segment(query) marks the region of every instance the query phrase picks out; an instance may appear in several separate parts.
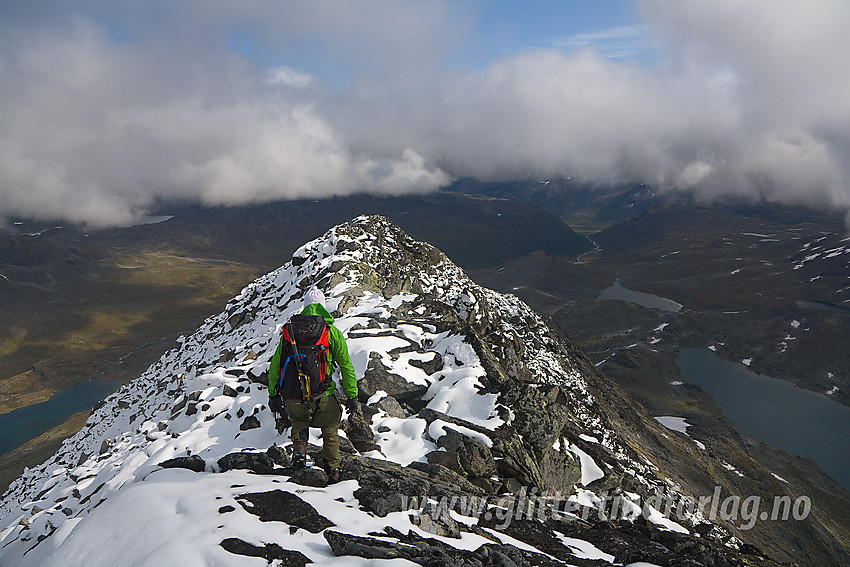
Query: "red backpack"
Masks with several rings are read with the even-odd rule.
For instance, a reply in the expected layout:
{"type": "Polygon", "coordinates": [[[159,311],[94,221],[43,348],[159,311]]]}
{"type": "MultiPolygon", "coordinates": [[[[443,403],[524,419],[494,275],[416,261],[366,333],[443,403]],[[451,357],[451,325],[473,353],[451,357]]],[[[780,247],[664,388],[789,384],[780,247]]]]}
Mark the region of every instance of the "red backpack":
{"type": "Polygon", "coordinates": [[[329,340],[330,332],[328,325],[322,316],[296,314],[291,317],[289,321],[283,328],[281,359],[281,371],[278,385],[284,399],[299,399],[305,402],[320,398],[326,391],[330,381],[327,370],[330,346],[329,340]]]}

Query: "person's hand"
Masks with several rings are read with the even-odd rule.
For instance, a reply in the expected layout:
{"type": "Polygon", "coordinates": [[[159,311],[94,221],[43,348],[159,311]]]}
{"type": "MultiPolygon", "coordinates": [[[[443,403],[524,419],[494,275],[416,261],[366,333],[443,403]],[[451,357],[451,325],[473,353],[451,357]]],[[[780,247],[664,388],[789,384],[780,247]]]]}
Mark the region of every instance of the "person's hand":
{"type": "Polygon", "coordinates": [[[269,409],[275,414],[283,414],[284,410],[282,400],[279,395],[269,397],[269,409]]]}
{"type": "Polygon", "coordinates": [[[346,406],[350,414],[354,414],[359,412],[359,404],[357,398],[348,398],[346,401],[346,406]]]}

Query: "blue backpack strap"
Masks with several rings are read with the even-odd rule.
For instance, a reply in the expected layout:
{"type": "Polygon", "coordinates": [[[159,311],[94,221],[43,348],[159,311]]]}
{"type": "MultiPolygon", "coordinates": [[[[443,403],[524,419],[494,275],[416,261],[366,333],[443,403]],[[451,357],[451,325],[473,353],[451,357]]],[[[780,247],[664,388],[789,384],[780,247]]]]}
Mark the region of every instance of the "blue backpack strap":
{"type": "Polygon", "coordinates": [[[278,377],[277,386],[278,391],[281,391],[281,388],[286,368],[289,362],[293,355],[289,355],[286,359],[282,368],[281,369],[280,376],[278,377]]]}

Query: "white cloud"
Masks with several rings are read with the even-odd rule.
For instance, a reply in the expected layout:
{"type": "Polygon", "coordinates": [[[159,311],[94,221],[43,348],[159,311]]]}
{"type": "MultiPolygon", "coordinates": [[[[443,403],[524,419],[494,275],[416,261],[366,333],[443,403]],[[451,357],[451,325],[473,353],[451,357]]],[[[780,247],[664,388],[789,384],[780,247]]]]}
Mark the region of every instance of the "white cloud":
{"type": "Polygon", "coordinates": [[[434,189],[454,176],[471,175],[492,180],[563,175],[603,184],[640,181],[668,190],[695,189],[706,199],[733,193],[784,202],[850,207],[850,71],[845,60],[850,50],[850,3],[843,0],[719,0],[711,2],[640,1],[643,24],[570,38],[577,51],[537,50],[497,61],[484,70],[470,71],[450,66],[452,50],[474,43],[470,6],[445,2],[411,3],[392,0],[337,2],[132,2],[46,1],[0,5],[0,215],[56,216],[99,224],[124,223],[161,197],[181,197],[208,203],[239,203],[374,190],[393,193],[434,189]],[[650,67],[617,61],[604,45],[641,39],[657,45],[659,64],[650,67]],[[258,48],[284,63],[269,69],[231,49],[233,30],[250,30],[258,48]],[[311,57],[298,59],[306,44],[311,57]]]}

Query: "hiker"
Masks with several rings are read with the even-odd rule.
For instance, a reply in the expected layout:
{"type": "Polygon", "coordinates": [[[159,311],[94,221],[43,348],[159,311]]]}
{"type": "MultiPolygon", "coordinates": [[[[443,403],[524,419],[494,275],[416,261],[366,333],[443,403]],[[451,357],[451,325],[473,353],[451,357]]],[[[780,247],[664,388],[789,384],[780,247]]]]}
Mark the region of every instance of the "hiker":
{"type": "Polygon", "coordinates": [[[346,406],[351,414],[359,410],[357,399],[358,391],[355,371],[349,355],[346,341],[341,331],[333,325],[334,319],[324,307],[325,297],[321,290],[314,287],[306,293],[304,299],[305,307],[284,326],[282,336],[271,361],[269,369],[269,406],[275,414],[283,414],[284,407],[292,423],[291,436],[293,443],[293,464],[297,467],[305,467],[310,423],[314,422],[322,430],[323,448],[323,467],[331,484],[338,481],[340,460],[338,431],[343,411],[335,394],[335,382],[331,377],[334,365],[340,368],[341,382],[347,396],[346,406]],[[312,347],[294,343],[295,339],[308,337],[312,347]],[[308,325],[312,325],[312,330],[302,330],[308,325]],[[296,358],[292,351],[300,348],[296,358]],[[312,379],[302,379],[306,375],[313,375],[312,379]]]}

